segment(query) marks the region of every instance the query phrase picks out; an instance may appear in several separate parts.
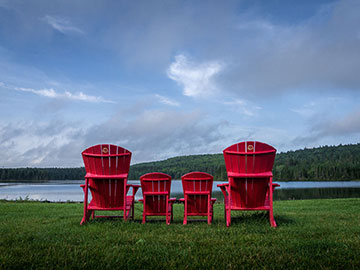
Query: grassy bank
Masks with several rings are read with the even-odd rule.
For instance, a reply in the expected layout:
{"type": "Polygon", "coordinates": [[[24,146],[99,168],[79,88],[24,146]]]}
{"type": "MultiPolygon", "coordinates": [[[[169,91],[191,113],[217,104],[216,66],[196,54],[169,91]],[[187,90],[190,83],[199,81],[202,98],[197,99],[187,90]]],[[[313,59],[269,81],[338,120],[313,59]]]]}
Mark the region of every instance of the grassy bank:
{"type": "Polygon", "coordinates": [[[236,211],[231,228],[226,228],[223,216],[223,204],[215,204],[215,219],[213,225],[209,226],[204,222],[191,222],[186,226],[182,226],[183,205],[175,205],[174,222],[169,226],[162,220],[141,225],[142,204],[136,204],[135,221],[124,222],[120,220],[103,220],[91,222],[84,226],[78,226],[82,216],[82,204],[68,203],[12,202],[0,202],[0,269],[77,269],[81,268],[110,269],[118,268],[165,269],[227,268],[294,269],[354,269],[360,266],[360,199],[336,199],[330,200],[277,201],[274,203],[275,217],[279,226],[275,229],[270,228],[266,215],[260,212],[241,213],[236,211]]]}

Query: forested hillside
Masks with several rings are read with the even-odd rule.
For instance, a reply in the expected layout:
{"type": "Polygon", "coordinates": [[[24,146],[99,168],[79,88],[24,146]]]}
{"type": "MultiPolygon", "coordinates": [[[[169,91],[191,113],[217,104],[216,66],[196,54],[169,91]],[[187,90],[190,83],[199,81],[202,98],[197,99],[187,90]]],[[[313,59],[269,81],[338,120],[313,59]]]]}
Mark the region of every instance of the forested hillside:
{"type": "Polygon", "coordinates": [[[4,181],[5,180],[32,180],[36,181],[41,180],[75,180],[84,179],[85,171],[84,166],[80,168],[6,168],[0,169],[0,180],[4,181]]]}
{"type": "MultiPolygon", "coordinates": [[[[354,180],[360,180],[360,144],[355,144],[351,145],[327,146],[317,148],[300,150],[277,154],[273,171],[275,180],[280,181],[325,181],[354,180]]],[[[226,173],[225,166],[222,154],[208,154],[206,155],[197,155],[176,157],[161,161],[144,163],[132,165],[130,170],[129,179],[138,179],[143,174],[156,171],[170,174],[175,179],[179,179],[184,174],[193,171],[203,171],[212,174],[216,180],[226,180],[226,173]]],[[[0,170],[0,180],[4,181],[9,180],[48,180],[83,179],[85,172],[84,168],[4,168],[0,170]]]]}
{"type": "MultiPolygon", "coordinates": [[[[326,146],[317,148],[300,150],[277,154],[276,156],[273,173],[276,181],[321,181],[360,180],[360,144],[350,145],[326,146]]],[[[222,153],[213,155],[200,155],[176,157],[161,161],[137,164],[131,167],[130,175],[129,179],[138,179],[142,174],[154,171],[158,171],[170,174],[175,179],[180,179],[181,175],[191,171],[197,170],[207,172],[213,175],[216,180],[227,180],[225,166],[222,153]]]]}

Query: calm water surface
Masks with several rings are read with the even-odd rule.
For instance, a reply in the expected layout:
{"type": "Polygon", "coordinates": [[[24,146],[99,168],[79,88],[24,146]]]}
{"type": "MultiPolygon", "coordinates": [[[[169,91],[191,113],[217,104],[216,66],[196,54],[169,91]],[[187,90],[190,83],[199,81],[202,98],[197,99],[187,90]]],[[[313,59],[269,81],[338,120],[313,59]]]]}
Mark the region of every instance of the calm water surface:
{"type": "MultiPolygon", "coordinates": [[[[53,180],[51,181],[21,183],[17,182],[4,182],[0,183],[0,199],[13,200],[20,199],[24,199],[59,202],[72,201],[78,202],[83,201],[83,192],[79,185],[84,183],[84,180],[73,180],[61,181],[53,180]]],[[[274,194],[274,200],[304,199],[321,198],[349,198],[360,197],[360,181],[348,181],[346,182],[278,182],[281,186],[277,188],[274,194]]],[[[172,184],[171,197],[182,198],[182,188],[181,181],[172,180],[172,184]]],[[[213,196],[222,202],[223,196],[220,190],[216,185],[224,182],[214,182],[213,191],[213,196]]],[[[136,195],[136,199],[142,198],[141,188],[136,195]]],[[[139,184],[139,181],[127,181],[133,184],[139,184]]]]}

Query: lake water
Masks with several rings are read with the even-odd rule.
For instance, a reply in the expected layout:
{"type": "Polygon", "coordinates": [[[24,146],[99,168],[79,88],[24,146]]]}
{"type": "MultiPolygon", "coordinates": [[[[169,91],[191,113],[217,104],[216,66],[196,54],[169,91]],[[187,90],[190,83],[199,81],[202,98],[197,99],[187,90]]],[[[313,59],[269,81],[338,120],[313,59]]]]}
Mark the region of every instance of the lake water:
{"type": "MultiPolygon", "coordinates": [[[[45,201],[62,202],[70,201],[79,202],[83,201],[83,193],[79,185],[84,183],[84,180],[70,180],[64,181],[50,180],[52,181],[34,182],[4,182],[0,183],[0,199],[11,200],[24,199],[45,201]]],[[[278,182],[281,186],[275,190],[274,196],[274,200],[304,199],[323,198],[351,198],[360,197],[360,181],[348,181],[346,182],[278,182]]],[[[172,180],[171,196],[178,198],[183,197],[182,185],[180,181],[172,180]]],[[[219,201],[223,202],[223,196],[220,190],[216,185],[224,182],[214,182],[213,191],[213,197],[217,197],[219,201]]],[[[136,195],[137,200],[142,198],[141,188],[136,195]]],[[[128,183],[135,184],[139,184],[139,181],[128,181],[128,183]]]]}

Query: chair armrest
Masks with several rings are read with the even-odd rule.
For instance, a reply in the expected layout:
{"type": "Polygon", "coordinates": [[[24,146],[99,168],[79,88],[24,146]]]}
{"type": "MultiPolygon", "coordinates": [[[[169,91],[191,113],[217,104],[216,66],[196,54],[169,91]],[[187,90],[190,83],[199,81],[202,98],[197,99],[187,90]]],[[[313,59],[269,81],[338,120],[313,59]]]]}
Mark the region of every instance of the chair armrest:
{"type": "Polygon", "coordinates": [[[137,200],[142,203],[143,203],[144,200],[142,199],[137,200]]]}
{"type": "Polygon", "coordinates": [[[127,184],[127,191],[129,187],[132,187],[133,192],[132,196],[136,196],[135,195],[137,191],[141,186],[140,185],[132,184],[127,184]]]}
{"type": "MultiPolygon", "coordinates": [[[[85,184],[81,184],[80,186],[83,190],[85,192],[86,185],[85,184]]],[[[89,185],[88,184],[88,188],[94,190],[94,188],[89,185]]]]}
{"type": "Polygon", "coordinates": [[[137,189],[141,187],[141,185],[131,184],[127,184],[128,187],[136,188],[137,189]]]}
{"type": "Polygon", "coordinates": [[[280,184],[274,183],[272,183],[273,188],[280,187],[280,184]]]}
{"type": "Polygon", "coordinates": [[[175,203],[176,199],[177,198],[169,198],[168,203],[172,205],[173,204],[175,203]]]}
{"type": "Polygon", "coordinates": [[[181,198],[178,200],[182,203],[186,202],[185,201],[185,198],[181,198]]]}
{"type": "Polygon", "coordinates": [[[228,195],[227,193],[230,192],[230,185],[229,183],[225,183],[223,184],[218,184],[217,187],[221,187],[220,188],[222,192],[224,197],[224,200],[226,203],[228,195]]]}

